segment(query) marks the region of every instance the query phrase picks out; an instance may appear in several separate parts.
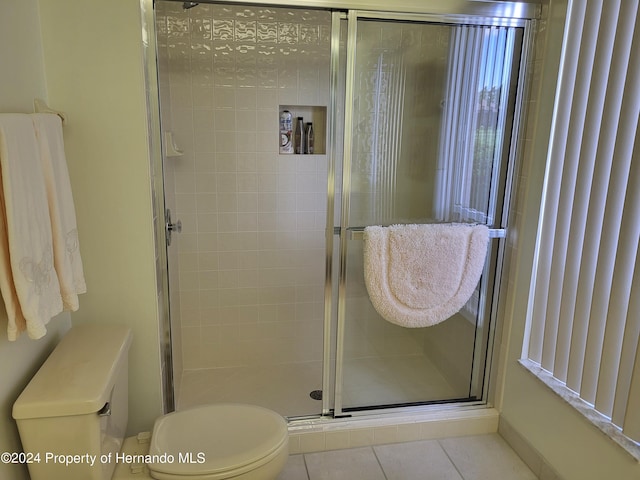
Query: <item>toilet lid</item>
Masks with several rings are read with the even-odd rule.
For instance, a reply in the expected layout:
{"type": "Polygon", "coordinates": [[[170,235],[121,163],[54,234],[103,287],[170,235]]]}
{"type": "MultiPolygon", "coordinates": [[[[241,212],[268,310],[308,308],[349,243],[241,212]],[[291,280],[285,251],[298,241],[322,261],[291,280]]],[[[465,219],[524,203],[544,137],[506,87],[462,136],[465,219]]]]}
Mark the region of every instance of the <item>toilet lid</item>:
{"type": "Polygon", "coordinates": [[[237,404],[217,404],[198,407],[165,415],[156,420],[152,435],[149,452],[152,460],[156,454],[159,462],[148,463],[149,469],[155,472],[178,475],[195,475],[216,474],[257,463],[256,468],[262,463],[268,461],[271,454],[280,448],[287,439],[288,433],[284,418],[272,411],[256,406],[237,404]]]}

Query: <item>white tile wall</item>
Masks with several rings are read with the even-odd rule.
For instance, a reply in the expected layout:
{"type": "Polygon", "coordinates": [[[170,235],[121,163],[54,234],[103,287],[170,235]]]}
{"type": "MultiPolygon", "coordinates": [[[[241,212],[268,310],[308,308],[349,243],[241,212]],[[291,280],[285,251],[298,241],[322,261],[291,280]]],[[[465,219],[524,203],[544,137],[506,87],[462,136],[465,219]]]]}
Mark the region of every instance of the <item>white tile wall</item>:
{"type": "Polygon", "coordinates": [[[185,156],[168,159],[165,168],[173,182],[167,182],[168,198],[175,198],[175,217],[182,220],[183,232],[177,239],[180,311],[184,369],[191,369],[321,360],[322,351],[323,294],[327,156],[283,156],[278,154],[279,105],[328,105],[330,13],[321,11],[289,10],[201,4],[185,12],[180,2],[157,2],[159,44],[161,48],[160,76],[163,89],[163,116],[172,119],[169,126],[185,156]]]}

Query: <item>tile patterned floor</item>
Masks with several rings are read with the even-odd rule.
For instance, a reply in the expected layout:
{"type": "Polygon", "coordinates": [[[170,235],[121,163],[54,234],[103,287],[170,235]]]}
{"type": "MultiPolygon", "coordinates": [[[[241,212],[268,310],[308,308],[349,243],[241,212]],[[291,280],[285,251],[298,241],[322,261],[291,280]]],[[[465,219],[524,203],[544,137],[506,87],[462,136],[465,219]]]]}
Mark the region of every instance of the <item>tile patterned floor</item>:
{"type": "Polygon", "coordinates": [[[537,478],[502,438],[497,433],[437,440],[431,440],[294,455],[290,456],[286,466],[277,480],[533,480],[537,478]]]}
{"type": "MultiPolygon", "coordinates": [[[[292,455],[278,480],[532,480],[537,478],[498,434],[411,442],[292,455]]],[[[292,416],[319,413],[321,403],[309,397],[308,392],[319,387],[321,376],[321,363],[308,363],[267,367],[245,367],[189,371],[184,373],[179,399],[179,409],[201,404],[234,401],[261,405],[287,416],[292,416]]],[[[389,395],[400,395],[404,398],[410,398],[414,395],[439,395],[445,398],[451,394],[445,381],[436,375],[425,375],[424,371],[437,373],[437,369],[426,369],[422,359],[400,359],[396,361],[414,362],[394,371],[402,371],[404,375],[384,376],[390,362],[355,362],[346,370],[355,374],[345,401],[364,402],[368,398],[385,398],[389,395]],[[422,377],[418,378],[412,372],[418,372],[422,377]]]]}

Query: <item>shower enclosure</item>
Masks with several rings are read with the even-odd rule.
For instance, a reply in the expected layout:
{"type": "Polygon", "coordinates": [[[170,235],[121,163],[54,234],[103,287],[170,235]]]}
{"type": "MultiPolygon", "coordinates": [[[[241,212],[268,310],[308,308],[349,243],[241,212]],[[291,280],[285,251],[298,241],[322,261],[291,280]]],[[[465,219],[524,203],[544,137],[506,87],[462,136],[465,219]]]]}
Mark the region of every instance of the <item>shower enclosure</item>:
{"type": "Polygon", "coordinates": [[[323,415],[344,416],[444,402],[486,402],[504,241],[524,86],[524,70],[534,9],[522,3],[504,7],[486,2],[459,2],[467,10],[456,13],[410,14],[273,7],[158,0],[155,4],[166,207],[172,212],[172,243],[168,247],[174,382],[178,408],[209,402],[235,401],[263,405],[289,417],[323,415]],[[462,310],[438,326],[410,329],[391,324],[377,314],[368,298],[363,277],[362,231],[368,225],[438,222],[482,223],[490,226],[491,238],[486,263],[477,290],[462,310]],[[284,110],[313,124],[316,140],[314,154],[288,154],[279,152],[279,117],[284,110]]]}

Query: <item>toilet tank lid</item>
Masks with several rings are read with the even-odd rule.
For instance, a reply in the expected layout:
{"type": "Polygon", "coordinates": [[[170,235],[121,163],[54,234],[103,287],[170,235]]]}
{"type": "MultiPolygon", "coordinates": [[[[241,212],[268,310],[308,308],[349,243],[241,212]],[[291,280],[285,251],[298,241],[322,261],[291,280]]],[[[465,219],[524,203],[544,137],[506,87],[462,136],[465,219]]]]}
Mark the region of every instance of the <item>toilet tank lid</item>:
{"type": "Polygon", "coordinates": [[[87,324],[73,327],[59,343],[15,402],[13,406],[13,418],[17,420],[24,419],[88,414],[98,412],[109,399],[120,369],[127,357],[132,338],[131,329],[121,325],[87,324]]]}

